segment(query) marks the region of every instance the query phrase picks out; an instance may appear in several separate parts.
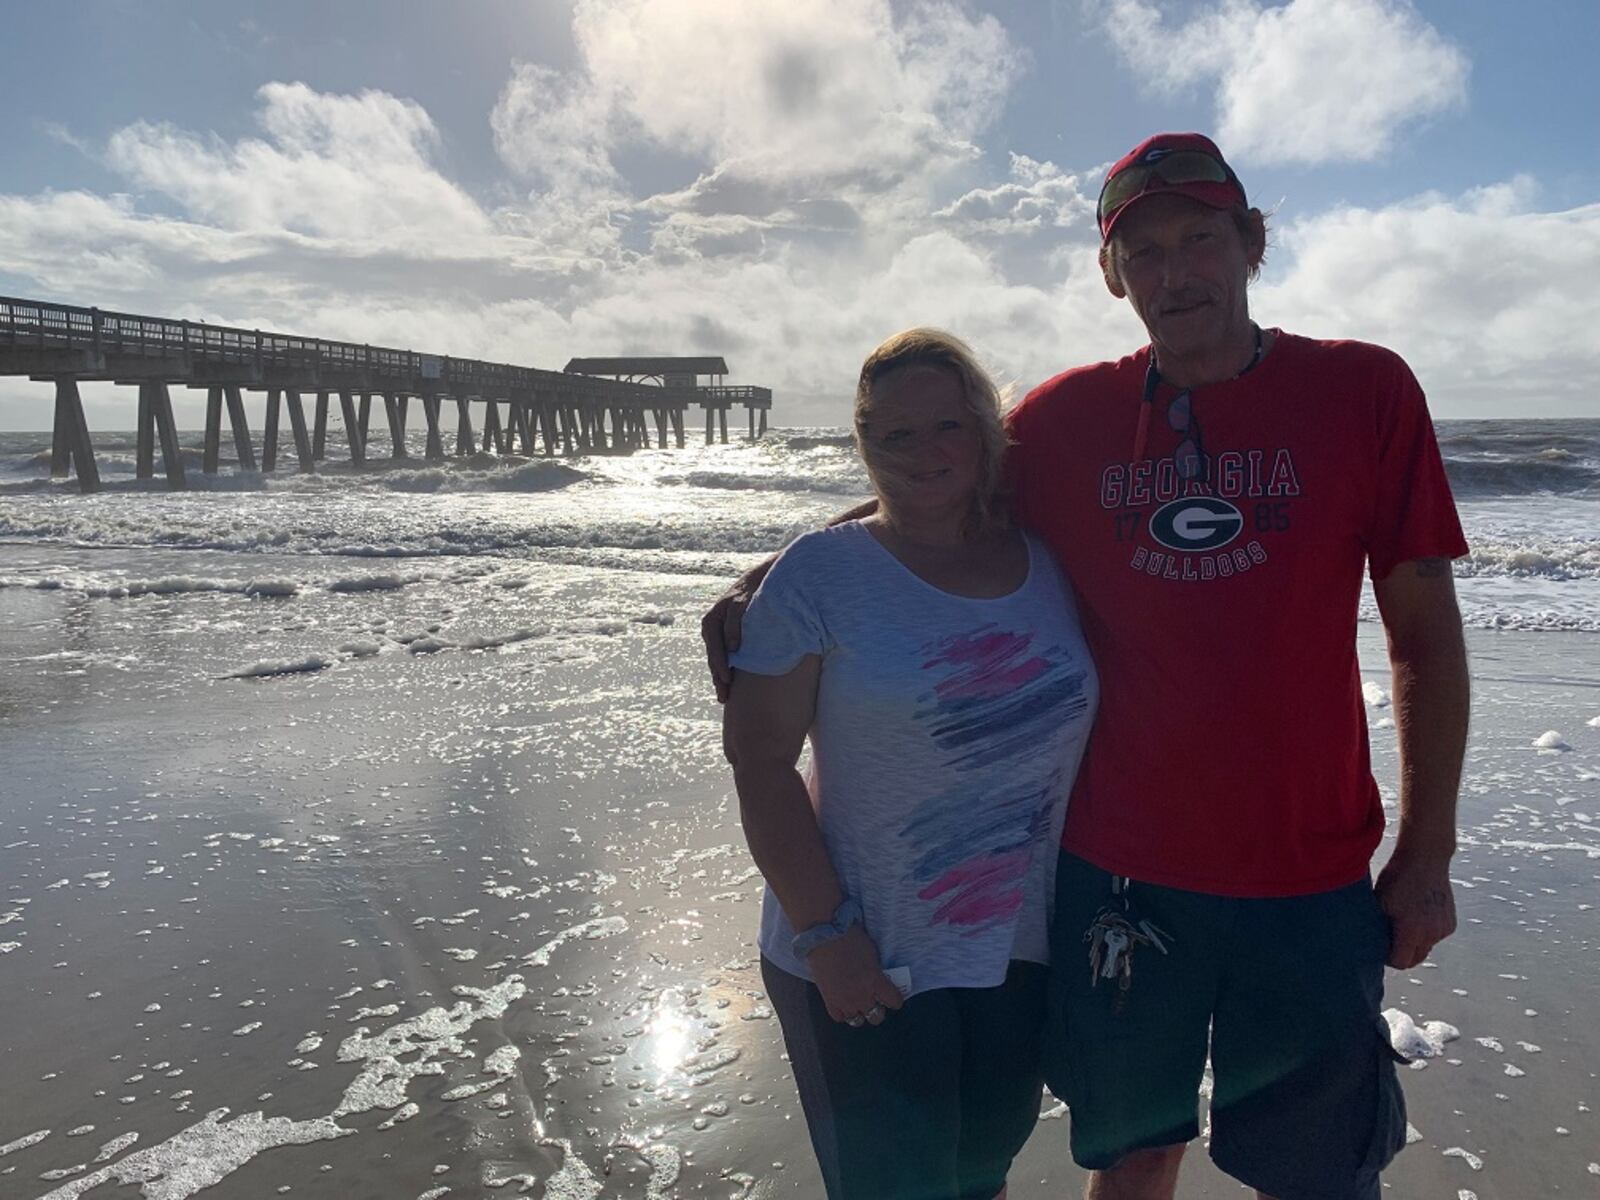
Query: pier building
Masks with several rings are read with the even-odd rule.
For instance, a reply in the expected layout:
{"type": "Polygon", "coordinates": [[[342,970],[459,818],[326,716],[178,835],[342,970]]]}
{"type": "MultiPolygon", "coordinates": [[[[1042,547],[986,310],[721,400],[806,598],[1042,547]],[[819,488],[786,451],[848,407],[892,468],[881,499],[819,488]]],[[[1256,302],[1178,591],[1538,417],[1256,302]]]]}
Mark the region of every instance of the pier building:
{"type": "Polygon", "coordinates": [[[736,404],[742,404],[746,410],[749,423],[749,437],[753,439],[765,433],[771,402],[771,390],[758,387],[725,385],[728,366],[722,357],[645,357],[575,358],[567,362],[566,372],[631,382],[651,380],[668,389],[693,391],[693,401],[704,410],[707,445],[712,443],[715,423],[719,424],[721,441],[728,442],[728,410],[736,404]]]}

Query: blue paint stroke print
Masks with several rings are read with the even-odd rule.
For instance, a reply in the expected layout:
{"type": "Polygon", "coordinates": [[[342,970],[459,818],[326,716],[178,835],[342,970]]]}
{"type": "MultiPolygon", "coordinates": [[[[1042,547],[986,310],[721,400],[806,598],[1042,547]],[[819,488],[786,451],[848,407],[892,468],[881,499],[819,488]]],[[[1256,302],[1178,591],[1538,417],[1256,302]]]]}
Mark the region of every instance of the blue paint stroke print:
{"type": "Polygon", "coordinates": [[[1059,772],[1053,772],[1044,788],[1025,789],[1002,795],[961,786],[923,802],[900,833],[921,852],[911,865],[910,876],[919,884],[918,899],[941,901],[929,916],[929,923],[960,926],[967,937],[1010,921],[1025,902],[1024,884],[1039,840],[1049,831],[1051,809],[1062,785],[1059,772]]]}
{"type": "Polygon", "coordinates": [[[1059,645],[1037,651],[1031,635],[985,625],[972,632],[942,639],[928,647],[923,670],[941,675],[914,715],[947,756],[943,765],[958,776],[976,771],[980,774],[920,803],[899,833],[913,850],[911,872],[921,900],[939,900],[929,923],[960,926],[968,937],[1010,920],[1024,902],[1024,884],[1041,839],[1049,832],[1051,811],[1065,782],[1053,771],[1044,788],[1011,789],[984,770],[999,763],[1018,764],[1054,745],[1051,733],[1086,712],[1085,673],[1059,645]]]}

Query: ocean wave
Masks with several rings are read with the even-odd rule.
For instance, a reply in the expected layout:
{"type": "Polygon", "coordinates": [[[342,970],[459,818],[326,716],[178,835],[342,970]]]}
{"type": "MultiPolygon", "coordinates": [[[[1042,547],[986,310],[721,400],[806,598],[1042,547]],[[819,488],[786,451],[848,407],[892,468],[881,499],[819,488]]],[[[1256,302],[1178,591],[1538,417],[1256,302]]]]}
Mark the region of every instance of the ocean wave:
{"type": "Polygon", "coordinates": [[[339,578],[328,581],[325,586],[329,592],[340,594],[398,590],[423,579],[421,575],[382,574],[339,578]]]}
{"type": "MultiPolygon", "coordinates": [[[[1460,595],[1460,608],[1463,625],[1469,629],[1538,633],[1600,633],[1600,613],[1573,608],[1539,607],[1525,603],[1509,605],[1493,600],[1480,602],[1468,595],[1460,595]]],[[[1381,616],[1376,606],[1369,598],[1362,602],[1358,616],[1363,623],[1376,624],[1381,622],[1381,616]]]]}
{"type": "Polygon", "coordinates": [[[744,490],[766,492],[820,492],[828,494],[861,496],[865,494],[867,485],[864,477],[843,476],[833,479],[813,474],[806,475],[779,473],[761,474],[702,470],[689,472],[679,476],[663,476],[662,483],[721,490],[744,490]]]}
{"type": "Polygon", "coordinates": [[[1577,495],[1600,494],[1600,471],[1585,460],[1563,450],[1545,449],[1531,456],[1512,460],[1446,458],[1445,467],[1454,493],[1461,498],[1542,494],[1577,495]]]}
{"type": "Polygon", "coordinates": [[[445,492],[509,492],[530,494],[558,490],[593,478],[590,473],[554,459],[497,458],[482,454],[459,460],[448,460],[438,463],[420,463],[409,460],[343,471],[285,475],[273,481],[275,486],[290,490],[325,490],[351,486],[418,494],[445,492]]]}
{"type": "Polygon", "coordinates": [[[79,550],[185,550],[278,555],[288,558],[413,560],[474,558],[525,559],[629,570],[653,570],[671,573],[718,574],[743,570],[751,557],[770,554],[819,521],[777,524],[677,526],[643,522],[591,527],[558,521],[521,526],[503,522],[490,527],[457,526],[444,528],[395,530],[388,541],[351,542],[349,529],[303,527],[292,530],[269,527],[169,529],[73,520],[58,513],[34,521],[0,518],[0,540],[22,544],[55,543],[79,550]]]}
{"type": "Polygon", "coordinates": [[[1462,577],[1504,577],[1561,581],[1583,579],[1600,579],[1600,542],[1575,541],[1535,545],[1473,541],[1468,556],[1455,562],[1455,573],[1462,577]]]}
{"type": "Polygon", "coordinates": [[[53,574],[45,576],[0,576],[0,589],[15,588],[43,591],[67,591],[93,598],[127,599],[148,596],[169,596],[213,593],[242,595],[257,598],[287,598],[299,594],[302,584],[291,579],[258,579],[240,580],[187,576],[166,576],[143,579],[111,578],[69,574],[53,574]]]}
{"type": "MultiPolygon", "coordinates": [[[[95,448],[95,463],[102,474],[134,474],[137,469],[137,447],[132,445],[109,447],[97,444],[95,448]]],[[[50,448],[8,459],[0,469],[7,473],[34,476],[49,474],[53,457],[50,448]]],[[[180,455],[187,470],[199,471],[203,466],[204,454],[202,446],[180,446],[180,455]]],[[[219,466],[231,469],[238,463],[231,455],[225,458],[219,458],[219,466]]],[[[160,470],[160,454],[157,450],[157,465],[160,470]]]]}
{"type": "Polygon", "coordinates": [[[1469,611],[1463,611],[1463,624],[1468,628],[1486,629],[1522,632],[1600,633],[1600,617],[1546,610],[1509,612],[1499,611],[1469,611]]]}
{"type": "Polygon", "coordinates": [[[334,664],[334,660],[318,655],[311,655],[299,659],[284,661],[263,661],[248,665],[228,673],[225,678],[265,678],[284,675],[319,672],[334,664]]]}
{"type": "Polygon", "coordinates": [[[1509,420],[1441,421],[1436,426],[1439,447],[1456,494],[1464,498],[1542,494],[1567,495],[1600,494],[1600,423],[1590,419],[1517,421],[1509,420]]]}
{"type": "Polygon", "coordinates": [[[781,444],[792,450],[837,449],[854,452],[854,439],[851,434],[821,433],[817,434],[797,434],[785,436],[781,440],[781,444]]]}
{"type": "MultiPolygon", "coordinates": [[[[205,474],[203,449],[185,446],[181,452],[189,491],[226,492],[270,490],[317,491],[348,489],[374,489],[413,493],[490,491],[532,493],[554,490],[597,477],[563,460],[482,453],[434,461],[418,458],[395,460],[381,458],[358,466],[336,459],[322,461],[315,472],[299,473],[293,453],[280,454],[275,472],[240,471],[236,457],[220,456],[216,473],[205,474]]],[[[76,492],[76,479],[50,479],[51,453],[46,450],[6,461],[0,468],[0,494],[58,489],[76,492]]],[[[165,470],[158,459],[153,479],[137,480],[137,453],[96,449],[96,463],[104,492],[166,490],[165,470]]]]}
{"type": "Polygon", "coordinates": [[[521,626],[499,632],[481,632],[458,637],[448,636],[436,626],[410,634],[386,634],[378,640],[367,639],[345,642],[334,651],[302,653],[295,657],[258,660],[226,672],[223,679],[270,679],[275,677],[314,673],[334,667],[376,657],[387,652],[423,657],[451,652],[464,653],[496,651],[532,642],[595,637],[611,638],[631,633],[648,634],[650,627],[664,628],[674,623],[672,615],[655,609],[646,609],[629,615],[620,613],[613,617],[566,622],[560,625],[521,626]]]}

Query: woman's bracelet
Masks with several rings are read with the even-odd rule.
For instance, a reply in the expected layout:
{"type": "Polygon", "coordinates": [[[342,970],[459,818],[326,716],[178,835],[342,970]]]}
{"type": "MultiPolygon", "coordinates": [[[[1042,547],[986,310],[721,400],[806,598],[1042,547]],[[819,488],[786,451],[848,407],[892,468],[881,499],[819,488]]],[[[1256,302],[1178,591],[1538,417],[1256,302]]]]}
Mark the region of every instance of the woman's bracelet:
{"type": "Polygon", "coordinates": [[[836,909],[830,921],[814,925],[796,934],[791,943],[791,951],[797,959],[804,960],[817,948],[827,942],[843,937],[853,925],[862,923],[863,915],[859,902],[847,896],[836,909]]]}

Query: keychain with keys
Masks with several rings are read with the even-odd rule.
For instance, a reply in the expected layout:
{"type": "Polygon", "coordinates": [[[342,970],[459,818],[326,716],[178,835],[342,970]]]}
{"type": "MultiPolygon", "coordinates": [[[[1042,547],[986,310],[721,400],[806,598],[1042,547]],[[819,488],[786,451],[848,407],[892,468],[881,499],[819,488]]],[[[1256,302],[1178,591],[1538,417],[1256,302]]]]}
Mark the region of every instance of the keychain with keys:
{"type": "Polygon", "coordinates": [[[1113,877],[1114,900],[1099,911],[1082,939],[1088,943],[1092,988],[1102,980],[1115,981],[1119,992],[1115,1006],[1120,1010],[1132,983],[1133,951],[1137,945],[1149,945],[1165,955],[1170,936],[1134,911],[1128,896],[1132,881],[1124,877],[1113,877]]]}

